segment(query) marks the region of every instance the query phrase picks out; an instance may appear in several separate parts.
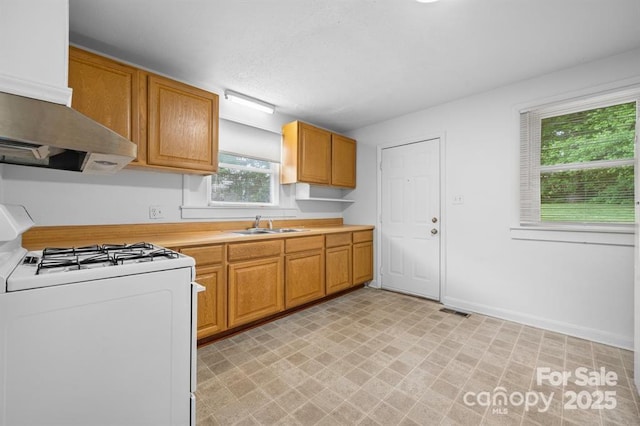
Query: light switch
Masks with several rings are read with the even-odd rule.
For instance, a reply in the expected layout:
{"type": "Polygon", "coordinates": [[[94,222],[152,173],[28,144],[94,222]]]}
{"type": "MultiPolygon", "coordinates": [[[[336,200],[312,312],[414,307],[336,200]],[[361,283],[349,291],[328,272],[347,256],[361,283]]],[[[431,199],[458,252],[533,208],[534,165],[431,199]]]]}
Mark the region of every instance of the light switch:
{"type": "Polygon", "coordinates": [[[464,200],[462,195],[455,195],[453,198],[453,204],[456,205],[460,205],[464,203],[464,200]]]}

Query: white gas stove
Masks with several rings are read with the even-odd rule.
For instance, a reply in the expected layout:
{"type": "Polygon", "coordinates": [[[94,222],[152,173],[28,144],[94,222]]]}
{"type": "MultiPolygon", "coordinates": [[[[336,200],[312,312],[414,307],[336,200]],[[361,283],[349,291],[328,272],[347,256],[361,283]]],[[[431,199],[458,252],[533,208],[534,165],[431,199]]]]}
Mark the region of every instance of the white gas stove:
{"type": "Polygon", "coordinates": [[[0,205],[0,426],[57,424],[72,425],[195,425],[197,294],[203,287],[192,281],[195,275],[194,259],[176,252],[147,243],[97,245],[86,247],[52,248],[29,252],[21,247],[21,235],[34,224],[25,209],[19,206],[0,205]]]}
{"type": "Polygon", "coordinates": [[[156,271],[171,268],[193,266],[193,260],[179,253],[148,243],[140,242],[131,244],[111,244],[87,246],[83,247],[49,248],[39,251],[27,252],[24,258],[7,279],[7,292],[76,283],[91,280],[156,271]]]}

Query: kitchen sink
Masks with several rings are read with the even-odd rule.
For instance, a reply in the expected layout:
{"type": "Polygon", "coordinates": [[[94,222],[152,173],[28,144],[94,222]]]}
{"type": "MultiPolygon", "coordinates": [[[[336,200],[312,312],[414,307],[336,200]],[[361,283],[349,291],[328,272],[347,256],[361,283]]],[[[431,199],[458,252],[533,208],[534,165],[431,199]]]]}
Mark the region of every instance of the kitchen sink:
{"type": "Polygon", "coordinates": [[[246,235],[270,234],[268,233],[270,233],[268,229],[254,228],[250,228],[250,229],[231,231],[229,232],[239,234],[246,235]]]}
{"type": "Polygon", "coordinates": [[[274,228],[270,230],[269,229],[269,233],[282,233],[299,232],[306,231],[306,229],[285,228],[284,228],[274,228]]]}
{"type": "Polygon", "coordinates": [[[265,228],[250,228],[245,230],[229,231],[232,233],[247,235],[273,234],[285,233],[300,232],[305,231],[305,229],[285,228],[275,228],[271,229],[265,228]]]}

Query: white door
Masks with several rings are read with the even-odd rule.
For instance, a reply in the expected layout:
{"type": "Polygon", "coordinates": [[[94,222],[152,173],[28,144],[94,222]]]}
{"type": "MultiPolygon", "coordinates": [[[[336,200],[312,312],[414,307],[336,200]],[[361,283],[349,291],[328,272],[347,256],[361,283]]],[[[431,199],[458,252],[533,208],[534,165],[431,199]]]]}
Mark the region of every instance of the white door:
{"type": "Polygon", "coordinates": [[[381,180],[381,250],[382,260],[381,283],[382,288],[439,300],[440,294],[440,139],[435,139],[382,149],[381,180]]]}

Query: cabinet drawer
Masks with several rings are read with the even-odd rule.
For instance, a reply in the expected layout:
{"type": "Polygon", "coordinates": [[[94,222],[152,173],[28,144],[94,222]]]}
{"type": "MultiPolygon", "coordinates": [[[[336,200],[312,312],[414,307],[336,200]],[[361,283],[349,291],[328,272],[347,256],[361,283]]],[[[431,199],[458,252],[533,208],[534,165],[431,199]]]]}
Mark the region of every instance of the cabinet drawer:
{"type": "Polygon", "coordinates": [[[287,239],[285,245],[286,249],[286,253],[298,252],[316,249],[323,249],[324,239],[322,235],[314,236],[296,238],[291,238],[287,239]]]}
{"type": "Polygon", "coordinates": [[[373,241],[373,232],[372,230],[369,230],[365,231],[361,231],[353,232],[353,241],[354,245],[356,243],[368,241],[373,241]]]}
{"type": "Polygon", "coordinates": [[[230,262],[235,261],[262,258],[267,257],[280,256],[282,253],[284,244],[283,240],[269,240],[271,241],[249,242],[245,243],[229,244],[228,247],[228,259],[230,262]]]}
{"type": "Polygon", "coordinates": [[[347,232],[348,233],[330,234],[326,235],[326,247],[328,248],[347,245],[351,244],[351,233],[347,232]]]}
{"type": "Polygon", "coordinates": [[[195,259],[196,266],[202,266],[218,264],[222,263],[224,258],[224,245],[216,245],[214,246],[207,246],[183,248],[180,252],[195,259]]]}

